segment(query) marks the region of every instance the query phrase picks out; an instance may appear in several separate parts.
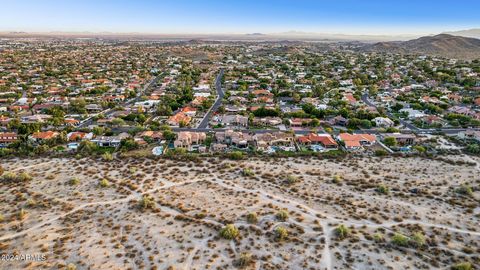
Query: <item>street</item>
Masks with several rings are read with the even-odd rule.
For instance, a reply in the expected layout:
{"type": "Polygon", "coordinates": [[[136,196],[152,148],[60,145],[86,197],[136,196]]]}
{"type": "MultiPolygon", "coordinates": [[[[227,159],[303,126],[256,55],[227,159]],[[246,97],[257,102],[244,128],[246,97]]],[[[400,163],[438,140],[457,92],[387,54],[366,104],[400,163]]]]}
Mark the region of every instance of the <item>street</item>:
{"type": "Polygon", "coordinates": [[[215,102],[212,106],[207,112],[202,120],[198,126],[197,129],[205,129],[208,125],[209,120],[212,114],[221,106],[223,97],[224,97],[224,93],[222,87],[221,79],[222,79],[224,73],[224,69],[220,69],[220,71],[217,77],[216,76],[215,86],[217,93],[217,98],[215,102]]]}

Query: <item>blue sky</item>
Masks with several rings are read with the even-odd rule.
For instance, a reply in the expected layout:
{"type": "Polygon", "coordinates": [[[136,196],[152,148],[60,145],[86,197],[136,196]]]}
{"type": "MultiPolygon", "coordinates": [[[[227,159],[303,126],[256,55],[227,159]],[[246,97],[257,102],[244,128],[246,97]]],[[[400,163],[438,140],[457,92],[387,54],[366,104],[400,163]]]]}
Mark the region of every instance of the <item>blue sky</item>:
{"type": "Polygon", "coordinates": [[[0,0],[0,31],[49,31],[134,32],[174,34],[179,33],[250,33],[254,32],[275,33],[295,30],[299,31],[324,33],[365,34],[433,34],[449,30],[480,28],[480,0],[331,0],[170,0],[46,0],[0,0]]]}

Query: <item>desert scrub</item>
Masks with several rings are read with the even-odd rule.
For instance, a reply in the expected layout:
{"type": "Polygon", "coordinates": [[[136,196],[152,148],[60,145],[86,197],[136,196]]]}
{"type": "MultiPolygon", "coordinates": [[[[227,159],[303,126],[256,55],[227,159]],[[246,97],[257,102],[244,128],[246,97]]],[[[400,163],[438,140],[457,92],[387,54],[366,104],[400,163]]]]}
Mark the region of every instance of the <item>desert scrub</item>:
{"type": "Polygon", "coordinates": [[[258,215],[254,212],[250,212],[252,213],[248,213],[246,219],[247,217],[247,222],[253,224],[258,222],[258,215]]]}
{"type": "Polygon", "coordinates": [[[242,175],[245,176],[253,176],[254,174],[254,173],[251,169],[247,168],[246,168],[242,170],[242,175]]]}
{"type": "Polygon", "coordinates": [[[456,193],[467,196],[472,196],[473,194],[473,189],[469,186],[464,184],[459,187],[458,186],[455,190],[456,193]]]}
{"type": "Polygon", "coordinates": [[[105,152],[102,156],[102,159],[105,161],[109,161],[113,160],[113,157],[111,153],[106,152],[106,154],[105,152]]]}
{"type": "Polygon", "coordinates": [[[244,158],[244,153],[239,151],[236,151],[232,152],[228,154],[228,158],[232,159],[233,160],[240,160],[244,158]]]}
{"type": "Polygon", "coordinates": [[[286,181],[286,182],[288,185],[292,185],[298,182],[299,182],[299,181],[298,177],[297,177],[293,175],[288,175],[286,181]]]}
{"type": "Polygon", "coordinates": [[[341,224],[335,228],[335,235],[336,235],[338,239],[345,239],[350,233],[350,231],[345,225],[341,224]]]}
{"type": "Polygon", "coordinates": [[[377,192],[381,194],[389,194],[390,191],[388,186],[384,185],[385,184],[381,184],[377,186],[376,191],[377,192]]]}
{"type": "Polygon", "coordinates": [[[32,178],[29,173],[23,172],[18,175],[16,173],[10,172],[6,172],[1,176],[1,180],[2,182],[11,183],[18,183],[30,181],[32,180],[32,178]]]}
{"type": "Polygon", "coordinates": [[[28,199],[27,203],[27,207],[32,208],[36,206],[36,201],[33,199],[28,199]]]}
{"type": "Polygon", "coordinates": [[[415,232],[410,238],[410,245],[414,247],[421,247],[425,245],[426,244],[426,240],[424,234],[420,232],[415,232]]]}
{"type": "Polygon", "coordinates": [[[78,268],[73,264],[71,263],[67,265],[66,270],[75,270],[78,268]]]}
{"type": "Polygon", "coordinates": [[[145,194],[139,202],[139,207],[142,209],[153,209],[155,207],[155,203],[154,199],[149,196],[146,195],[145,194]]]}
{"type": "Polygon", "coordinates": [[[342,180],[341,176],[337,175],[335,175],[334,177],[333,175],[332,182],[335,184],[340,185],[342,184],[342,180]]]}
{"type": "Polygon", "coordinates": [[[236,265],[242,268],[244,268],[250,265],[254,262],[252,254],[248,252],[242,252],[240,255],[239,259],[237,260],[236,265]]]}
{"type": "Polygon", "coordinates": [[[474,270],[474,269],[471,263],[469,262],[462,262],[464,263],[460,263],[455,265],[450,268],[453,270],[474,270]]]}
{"type": "Polygon", "coordinates": [[[109,187],[110,185],[109,181],[107,179],[103,179],[99,182],[99,186],[103,188],[109,187]]]}
{"type": "Polygon", "coordinates": [[[18,213],[18,218],[19,220],[23,220],[26,216],[27,212],[22,208],[18,213]]]}
{"type": "Polygon", "coordinates": [[[384,238],[382,234],[378,233],[375,233],[373,236],[374,241],[377,242],[384,242],[384,238]]]}
{"type": "Polygon", "coordinates": [[[4,217],[1,213],[0,215],[0,222],[3,222],[4,221],[4,217]]]}
{"type": "Polygon", "coordinates": [[[224,238],[225,239],[229,240],[237,238],[239,235],[239,230],[232,224],[228,224],[220,230],[220,236],[224,238]]]}
{"type": "Polygon", "coordinates": [[[277,212],[276,217],[279,221],[286,221],[288,218],[288,212],[284,210],[281,210],[277,212]]]}
{"type": "Polygon", "coordinates": [[[32,179],[32,176],[29,174],[25,172],[23,172],[19,175],[18,176],[18,181],[24,182],[29,181],[33,180],[32,179]]]}
{"type": "Polygon", "coordinates": [[[275,240],[278,241],[283,241],[287,239],[288,235],[288,230],[285,228],[280,226],[275,229],[275,240]]]}
{"type": "Polygon", "coordinates": [[[408,246],[410,241],[409,237],[406,236],[400,233],[395,233],[392,238],[391,241],[394,245],[405,247],[407,247],[408,246]]]}
{"type": "Polygon", "coordinates": [[[79,185],[80,183],[80,179],[77,177],[75,177],[71,179],[70,178],[69,185],[74,186],[79,185]]]}
{"type": "Polygon", "coordinates": [[[1,180],[4,182],[16,182],[17,178],[17,175],[15,173],[11,172],[6,172],[6,173],[2,175],[1,180]]]}

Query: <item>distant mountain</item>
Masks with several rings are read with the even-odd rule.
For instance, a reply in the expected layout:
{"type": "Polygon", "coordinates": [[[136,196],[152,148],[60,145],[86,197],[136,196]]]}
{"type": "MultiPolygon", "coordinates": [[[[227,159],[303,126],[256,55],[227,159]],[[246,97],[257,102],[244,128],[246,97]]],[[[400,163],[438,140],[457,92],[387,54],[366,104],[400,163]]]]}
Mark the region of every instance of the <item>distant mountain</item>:
{"type": "Polygon", "coordinates": [[[470,60],[475,59],[480,59],[480,39],[470,38],[445,34],[441,34],[439,35],[422,37],[414,40],[393,42],[381,42],[364,46],[359,50],[366,51],[371,51],[392,53],[411,54],[419,54],[443,56],[444,57],[470,60]]]}
{"type": "Polygon", "coordinates": [[[468,37],[480,39],[480,28],[475,29],[464,30],[456,31],[446,32],[443,34],[447,34],[459,36],[468,37]]]}
{"type": "Polygon", "coordinates": [[[245,35],[249,36],[265,36],[265,34],[261,33],[250,33],[245,35]]]}

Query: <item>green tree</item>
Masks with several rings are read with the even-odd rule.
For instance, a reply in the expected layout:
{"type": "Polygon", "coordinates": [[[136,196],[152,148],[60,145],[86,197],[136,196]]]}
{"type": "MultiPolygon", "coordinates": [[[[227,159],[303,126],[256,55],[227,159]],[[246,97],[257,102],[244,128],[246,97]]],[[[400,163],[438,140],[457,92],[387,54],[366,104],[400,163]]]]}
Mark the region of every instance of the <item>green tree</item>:
{"type": "Polygon", "coordinates": [[[393,137],[386,137],[384,140],[385,145],[389,146],[390,147],[396,146],[397,144],[397,142],[395,138],[393,137]]]}

